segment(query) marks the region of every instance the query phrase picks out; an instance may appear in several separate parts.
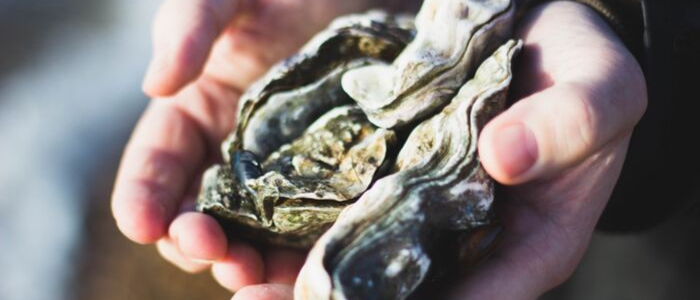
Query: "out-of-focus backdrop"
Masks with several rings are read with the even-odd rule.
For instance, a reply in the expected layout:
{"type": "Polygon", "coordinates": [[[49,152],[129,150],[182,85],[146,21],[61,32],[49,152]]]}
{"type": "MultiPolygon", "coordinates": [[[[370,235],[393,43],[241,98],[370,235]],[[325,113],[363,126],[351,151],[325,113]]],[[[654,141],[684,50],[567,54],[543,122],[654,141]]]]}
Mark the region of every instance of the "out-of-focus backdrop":
{"type": "MultiPolygon", "coordinates": [[[[102,300],[159,299],[229,299],[230,293],[217,286],[208,274],[193,275],[185,274],[160,259],[153,246],[139,246],[131,243],[118,233],[109,210],[109,196],[119,157],[130,132],[148,100],[140,93],[140,81],[150,54],[150,21],[160,1],[154,0],[0,0],[0,300],[57,300],[80,299],[102,300]]],[[[700,219],[688,213],[651,231],[634,235],[595,235],[589,251],[571,280],[542,299],[700,299],[700,219]]]]}

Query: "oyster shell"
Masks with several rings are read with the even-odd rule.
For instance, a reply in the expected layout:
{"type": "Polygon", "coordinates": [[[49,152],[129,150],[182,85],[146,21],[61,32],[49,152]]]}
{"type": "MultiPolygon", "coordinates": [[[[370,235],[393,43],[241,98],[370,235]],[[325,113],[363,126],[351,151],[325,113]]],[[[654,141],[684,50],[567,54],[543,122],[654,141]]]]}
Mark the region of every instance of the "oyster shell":
{"type": "Polygon", "coordinates": [[[441,272],[437,266],[442,251],[450,252],[443,258],[475,259],[487,251],[491,236],[485,233],[498,226],[492,213],[493,182],[480,165],[476,150],[478,134],[485,123],[502,109],[511,79],[511,61],[522,46],[522,42],[508,41],[515,9],[511,0],[426,0],[417,20],[417,34],[410,17],[393,17],[377,12],[340,19],[312,40],[299,54],[278,65],[243,95],[240,102],[237,128],[222,145],[225,163],[212,168],[205,173],[197,208],[226,222],[225,227],[237,234],[275,245],[309,247],[322,235],[313,247],[295,288],[295,298],[313,300],[406,299],[430,276],[438,276],[441,272]],[[483,246],[472,247],[467,244],[475,241],[483,246]]]}
{"type": "Polygon", "coordinates": [[[311,125],[303,135],[293,142],[282,146],[278,151],[274,152],[261,164],[252,152],[240,151],[234,153],[231,165],[216,166],[205,173],[203,180],[204,189],[198,204],[202,210],[207,211],[238,225],[239,233],[274,244],[307,248],[335,219],[345,205],[343,201],[353,200],[366,190],[385,158],[389,146],[396,140],[393,131],[377,128],[367,121],[361,110],[355,104],[332,109],[311,125]]]}
{"type": "Polygon", "coordinates": [[[416,19],[417,34],[415,38],[392,64],[374,64],[347,72],[342,79],[343,88],[362,108],[373,123],[381,127],[390,128],[407,124],[433,114],[445,105],[455,94],[468,78],[472,76],[477,66],[481,62],[510,36],[515,6],[510,0],[433,0],[425,1],[416,19]]]}
{"type": "Polygon", "coordinates": [[[337,19],[324,31],[315,36],[298,54],[273,67],[264,77],[248,89],[240,99],[237,128],[223,145],[224,156],[239,149],[247,149],[262,158],[282,145],[290,142],[297,137],[317,118],[329,109],[353,101],[343,92],[339,83],[341,77],[347,70],[373,62],[392,61],[415,35],[412,18],[405,16],[392,16],[376,10],[365,14],[348,16],[337,19]]]}
{"type": "Polygon", "coordinates": [[[439,239],[455,232],[467,232],[494,222],[491,207],[493,200],[493,182],[480,165],[477,154],[477,136],[484,124],[503,108],[511,77],[511,61],[522,46],[522,42],[510,41],[501,47],[479,67],[474,78],[461,88],[449,105],[438,114],[420,124],[409,136],[399,155],[395,166],[396,172],[379,180],[354,204],[346,208],[336,222],[319,240],[312,249],[295,287],[295,299],[338,300],[406,299],[424,280],[430,269],[439,239]]]}
{"type": "Polygon", "coordinates": [[[277,245],[308,248],[336,218],[341,209],[367,189],[376,175],[387,169],[381,167],[387,158],[387,151],[396,139],[393,130],[380,129],[368,122],[365,115],[342,90],[340,83],[341,77],[348,69],[394,59],[413,36],[412,21],[407,17],[394,17],[378,11],[339,19],[325,31],[316,36],[299,54],[279,64],[241,97],[237,128],[223,144],[225,164],[212,167],[203,177],[202,190],[197,202],[197,209],[209,213],[226,222],[225,228],[242,236],[277,245]]]}

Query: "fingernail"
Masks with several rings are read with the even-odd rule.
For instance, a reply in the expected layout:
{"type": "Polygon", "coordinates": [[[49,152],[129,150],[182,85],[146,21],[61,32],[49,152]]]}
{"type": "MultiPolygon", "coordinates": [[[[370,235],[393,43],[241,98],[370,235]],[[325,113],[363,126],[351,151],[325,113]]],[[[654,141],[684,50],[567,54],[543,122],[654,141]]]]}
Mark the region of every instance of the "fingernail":
{"type": "Polygon", "coordinates": [[[191,258],[191,260],[197,263],[204,264],[212,264],[216,262],[212,260],[201,259],[195,258],[191,258]]]}
{"type": "Polygon", "coordinates": [[[506,173],[513,177],[521,175],[530,169],[535,163],[538,157],[538,150],[535,137],[531,130],[523,124],[515,124],[503,128],[496,132],[494,150],[497,158],[506,173]]]}

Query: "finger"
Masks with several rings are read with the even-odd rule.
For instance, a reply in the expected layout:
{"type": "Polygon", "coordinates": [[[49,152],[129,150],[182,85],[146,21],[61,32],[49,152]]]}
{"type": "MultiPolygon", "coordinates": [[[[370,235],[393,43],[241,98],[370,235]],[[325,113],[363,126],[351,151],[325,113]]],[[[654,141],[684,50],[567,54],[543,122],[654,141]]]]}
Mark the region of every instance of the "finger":
{"type": "Polygon", "coordinates": [[[175,243],[171,240],[167,238],[163,238],[157,242],[157,249],[161,256],[176,266],[185,271],[191,273],[197,273],[206,270],[210,265],[209,263],[205,263],[194,261],[184,256],[180,251],[175,243]]]}
{"type": "Polygon", "coordinates": [[[250,286],[242,289],[233,296],[232,300],[293,300],[293,288],[287,285],[273,284],[264,284],[262,285],[250,286]]]}
{"type": "Polygon", "coordinates": [[[238,11],[244,10],[249,0],[166,0],[157,13],[153,27],[153,57],[144,80],[143,88],[146,93],[153,97],[161,97],[173,94],[200,74],[215,41],[238,11]]]}
{"type": "Polygon", "coordinates": [[[301,251],[288,249],[271,249],[265,252],[265,268],[266,282],[271,283],[293,285],[298,274],[306,258],[306,253],[301,251]]]}
{"type": "Polygon", "coordinates": [[[479,152],[481,161],[485,168],[495,179],[504,184],[518,184],[538,178],[547,178],[578,163],[598,150],[613,139],[629,135],[645,109],[644,105],[636,101],[625,103],[625,98],[619,98],[614,94],[592,92],[589,88],[573,84],[559,84],[525,98],[491,121],[484,129],[479,141],[479,152]]]}
{"type": "MultiPolygon", "coordinates": [[[[204,73],[222,83],[238,89],[243,90],[258,78],[273,64],[286,57],[290,56],[304,44],[313,34],[317,32],[330,21],[327,17],[319,20],[319,16],[333,15],[329,7],[324,6],[324,0],[311,3],[303,1],[257,1],[252,5],[248,5],[244,13],[240,13],[213,46],[209,60],[205,67],[204,73]]],[[[333,2],[332,7],[343,7],[348,5],[333,2]]]]}
{"type": "Polygon", "coordinates": [[[294,53],[315,34],[330,23],[335,17],[346,14],[364,11],[371,8],[372,3],[365,1],[256,1],[239,12],[235,19],[215,43],[208,61],[205,67],[204,74],[232,87],[243,90],[259,77],[273,64],[294,53]]]}
{"type": "Polygon", "coordinates": [[[233,126],[234,121],[235,104],[238,94],[218,87],[201,79],[196,85],[192,85],[170,101],[153,101],[147,109],[135,130],[123,155],[112,198],[112,210],[119,229],[131,240],[141,243],[153,243],[164,236],[182,201],[186,189],[203,167],[205,157],[217,152],[218,144],[233,126]]]}
{"type": "Polygon", "coordinates": [[[129,238],[140,243],[149,243],[154,242],[164,236],[168,226],[178,207],[190,177],[204,157],[203,139],[197,128],[183,112],[170,106],[152,104],[147,110],[136,128],[123,156],[112,199],[112,209],[119,228],[129,238]]]}
{"type": "Polygon", "coordinates": [[[225,258],[227,251],[227,242],[225,234],[216,220],[209,216],[196,212],[188,212],[178,216],[171,225],[169,230],[169,234],[176,243],[182,254],[186,257],[196,261],[208,261],[212,262],[225,258]]]}
{"type": "Polygon", "coordinates": [[[214,264],[212,268],[212,272],[214,277],[219,284],[228,289],[235,292],[246,286],[260,284],[264,281],[264,265],[261,257],[257,250],[246,244],[234,242],[229,245],[227,255],[225,259],[214,264]]]}

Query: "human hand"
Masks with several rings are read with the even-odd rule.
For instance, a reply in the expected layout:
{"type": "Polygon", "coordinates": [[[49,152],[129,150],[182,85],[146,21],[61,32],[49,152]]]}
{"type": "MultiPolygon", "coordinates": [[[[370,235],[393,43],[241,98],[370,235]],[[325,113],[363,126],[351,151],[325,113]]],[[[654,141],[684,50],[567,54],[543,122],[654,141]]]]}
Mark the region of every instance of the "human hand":
{"type": "Polygon", "coordinates": [[[586,249],[597,222],[608,201],[620,173],[633,129],[645,110],[647,99],[645,78],[637,62],[601,17],[587,6],[572,2],[559,1],[546,4],[528,13],[519,26],[516,35],[526,42],[519,69],[514,79],[513,99],[520,99],[505,112],[490,122],[483,131],[479,143],[481,161],[489,174],[506,187],[496,209],[504,227],[504,239],[496,252],[468,276],[454,292],[452,299],[534,299],[569,278],[586,249]]]}
{"type": "Polygon", "coordinates": [[[166,0],[157,14],[154,24],[154,57],[144,82],[144,92],[155,98],[167,98],[154,100],[144,113],[125,150],[113,192],[112,209],[119,228],[130,239],[139,243],[155,243],[162,256],[184,270],[198,272],[211,267],[215,278],[222,286],[235,291],[246,285],[264,283],[292,283],[306,254],[284,249],[259,249],[235,240],[228,240],[222,229],[212,217],[192,211],[199,186],[199,176],[206,167],[220,158],[219,145],[235,125],[236,103],[242,91],[274,62],[290,55],[312,36],[338,15],[369,9],[375,0],[352,1],[270,0],[166,0]]]}
{"type": "MultiPolygon", "coordinates": [[[[498,199],[497,214],[503,222],[504,232],[502,243],[488,259],[474,269],[450,291],[448,299],[534,299],[567,279],[578,264],[618,178],[633,128],[644,112],[647,100],[644,77],[636,61],[604,21],[589,7],[571,2],[551,2],[531,11],[519,25],[516,35],[526,42],[514,83],[512,98],[520,100],[488,124],[483,131],[479,143],[481,161],[491,176],[506,186],[498,199]]],[[[269,285],[261,285],[244,288],[237,299],[292,299],[291,289],[269,285]]]]}

